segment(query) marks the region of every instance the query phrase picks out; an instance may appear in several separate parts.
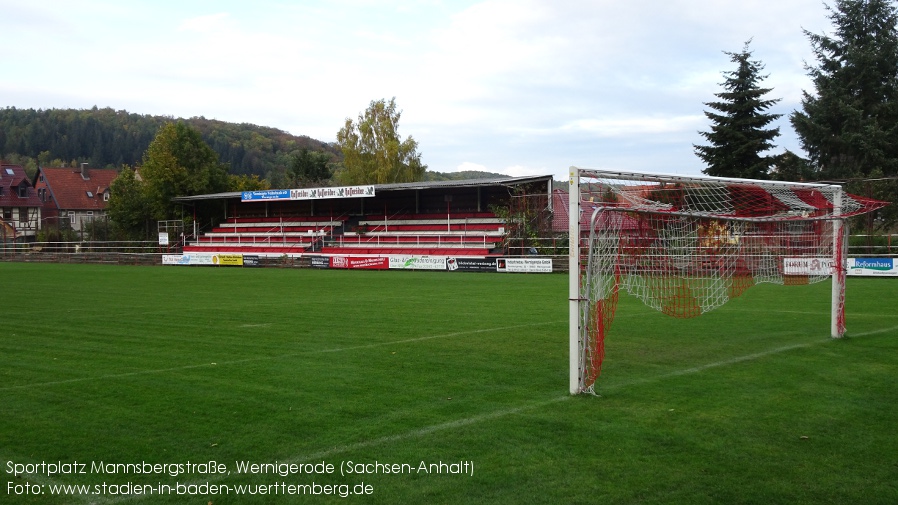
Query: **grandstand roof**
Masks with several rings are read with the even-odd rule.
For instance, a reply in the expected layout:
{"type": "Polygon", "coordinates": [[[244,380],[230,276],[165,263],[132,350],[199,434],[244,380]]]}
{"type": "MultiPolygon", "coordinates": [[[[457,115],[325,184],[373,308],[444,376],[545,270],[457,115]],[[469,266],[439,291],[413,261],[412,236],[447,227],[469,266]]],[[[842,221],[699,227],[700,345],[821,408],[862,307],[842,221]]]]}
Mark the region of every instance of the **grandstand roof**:
{"type": "MultiPolygon", "coordinates": [[[[502,186],[535,183],[553,180],[551,175],[541,176],[501,177],[463,180],[429,181],[373,185],[376,192],[410,190],[419,190],[441,188],[454,188],[488,186],[502,186]]],[[[177,197],[172,199],[173,201],[183,203],[205,200],[228,199],[241,199],[242,191],[177,197]]]]}

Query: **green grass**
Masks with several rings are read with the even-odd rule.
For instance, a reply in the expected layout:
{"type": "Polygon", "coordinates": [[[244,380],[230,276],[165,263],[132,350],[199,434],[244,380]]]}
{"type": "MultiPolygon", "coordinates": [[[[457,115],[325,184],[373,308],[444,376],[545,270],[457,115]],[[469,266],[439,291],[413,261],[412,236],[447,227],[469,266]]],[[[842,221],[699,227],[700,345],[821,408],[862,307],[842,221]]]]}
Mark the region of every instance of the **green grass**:
{"type": "Polygon", "coordinates": [[[668,318],[623,295],[608,341],[599,397],[567,395],[567,276],[22,264],[0,263],[3,305],[0,360],[0,503],[328,503],[352,500],[358,503],[760,503],[898,503],[898,387],[898,286],[893,279],[848,279],[848,339],[829,339],[829,284],[789,287],[760,285],[715,312],[688,321],[668,318]],[[10,494],[8,486],[73,484],[204,483],[222,484],[369,484],[374,494],[362,497],[316,496],[29,496],[10,494]],[[9,475],[8,463],[77,462],[86,463],[225,463],[231,475],[9,475]],[[340,476],[339,465],[347,461],[367,463],[473,462],[473,475],[409,473],[340,476]],[[236,461],[334,464],[336,475],[236,475],[236,461]]]}

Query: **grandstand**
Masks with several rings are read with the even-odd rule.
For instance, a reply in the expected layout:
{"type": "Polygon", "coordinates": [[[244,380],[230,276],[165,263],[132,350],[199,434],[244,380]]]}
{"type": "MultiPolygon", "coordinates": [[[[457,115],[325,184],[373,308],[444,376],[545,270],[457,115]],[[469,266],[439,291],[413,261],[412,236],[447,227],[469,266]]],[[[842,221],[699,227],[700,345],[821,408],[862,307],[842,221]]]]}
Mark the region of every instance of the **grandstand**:
{"type": "Polygon", "coordinates": [[[509,227],[496,210],[508,208],[513,195],[528,194],[546,195],[544,201],[551,207],[552,176],[532,176],[524,177],[389,184],[347,188],[314,188],[225,193],[175,198],[176,202],[189,206],[199,201],[221,201],[225,212],[221,222],[193,236],[185,237],[184,253],[242,254],[298,257],[307,254],[330,256],[392,256],[396,255],[482,257],[505,255],[509,227]]]}

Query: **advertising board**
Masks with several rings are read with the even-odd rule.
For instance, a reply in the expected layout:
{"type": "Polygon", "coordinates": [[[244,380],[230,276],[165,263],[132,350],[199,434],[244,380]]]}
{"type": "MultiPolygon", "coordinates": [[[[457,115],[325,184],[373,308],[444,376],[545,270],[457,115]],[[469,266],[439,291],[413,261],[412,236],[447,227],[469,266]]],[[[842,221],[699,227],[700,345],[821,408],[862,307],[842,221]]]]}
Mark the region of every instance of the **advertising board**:
{"type": "Polygon", "coordinates": [[[477,258],[456,257],[447,259],[447,270],[457,272],[497,272],[497,258],[477,258]]]}
{"type": "Polygon", "coordinates": [[[187,253],[189,254],[175,255],[162,255],[162,265],[179,265],[183,266],[198,265],[213,265],[213,254],[193,253],[187,253]]]}
{"type": "Polygon", "coordinates": [[[362,257],[340,256],[334,256],[330,258],[330,268],[351,269],[389,269],[389,260],[385,257],[362,257]]]}
{"type": "Polygon", "coordinates": [[[848,258],[847,271],[847,275],[860,276],[898,276],[898,267],[894,258],[848,258]]]}
{"type": "Polygon", "coordinates": [[[552,273],[552,258],[499,258],[497,261],[497,271],[511,273],[552,273]]]}
{"type": "Polygon", "coordinates": [[[788,257],[783,259],[783,275],[831,275],[833,270],[833,259],[825,257],[788,257]]]}
{"type": "Polygon", "coordinates": [[[330,258],[325,256],[310,256],[310,266],[314,268],[330,268],[330,258]]]}
{"type": "Polygon", "coordinates": [[[391,256],[389,259],[389,269],[396,269],[432,270],[446,270],[447,266],[447,259],[443,257],[417,256],[391,256]]]}
{"type": "Polygon", "coordinates": [[[241,202],[262,201],[295,200],[311,200],[344,198],[375,197],[375,189],[373,185],[367,186],[357,186],[314,188],[284,189],[272,190],[242,191],[241,196],[241,202]]]}

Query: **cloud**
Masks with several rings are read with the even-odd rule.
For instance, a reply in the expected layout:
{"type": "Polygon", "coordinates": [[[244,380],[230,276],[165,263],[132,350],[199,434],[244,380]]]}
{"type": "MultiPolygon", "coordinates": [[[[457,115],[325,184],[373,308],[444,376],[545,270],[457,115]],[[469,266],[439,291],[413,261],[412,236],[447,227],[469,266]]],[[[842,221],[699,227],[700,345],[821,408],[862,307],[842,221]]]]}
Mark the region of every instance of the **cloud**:
{"type": "Polygon", "coordinates": [[[233,30],[236,24],[225,11],[220,13],[200,16],[184,20],[178,26],[178,31],[195,32],[203,34],[216,33],[221,33],[233,30]]]}
{"type": "MultiPolygon", "coordinates": [[[[634,0],[627,2],[604,0],[523,0],[405,1],[343,0],[292,2],[261,0],[252,3],[126,2],[95,0],[73,3],[37,0],[27,3],[0,0],[10,38],[29,41],[5,55],[0,87],[8,106],[44,108],[107,106],[147,114],[206,117],[270,126],[332,142],[345,117],[355,117],[371,100],[395,97],[403,113],[399,133],[417,139],[424,162],[437,172],[467,168],[513,174],[561,170],[572,164],[625,168],[646,165],[700,171],[691,146],[708,126],[703,111],[732,65],[723,51],[739,51],[749,38],[755,58],[765,63],[770,97],[783,99],[773,112],[787,114],[800,104],[801,93],[811,86],[801,64],[812,57],[802,27],[819,34],[829,26],[820,0],[794,0],[771,3],[765,0],[634,0]],[[44,23],[50,28],[36,37],[27,30],[44,23]]],[[[780,138],[779,145],[795,145],[794,141],[780,138]]],[[[784,137],[793,134],[782,120],[784,137]]]]}

